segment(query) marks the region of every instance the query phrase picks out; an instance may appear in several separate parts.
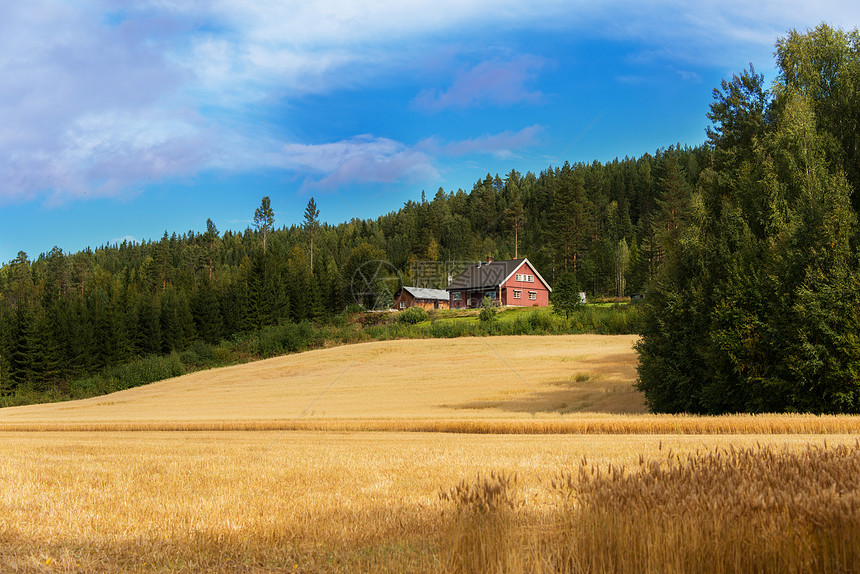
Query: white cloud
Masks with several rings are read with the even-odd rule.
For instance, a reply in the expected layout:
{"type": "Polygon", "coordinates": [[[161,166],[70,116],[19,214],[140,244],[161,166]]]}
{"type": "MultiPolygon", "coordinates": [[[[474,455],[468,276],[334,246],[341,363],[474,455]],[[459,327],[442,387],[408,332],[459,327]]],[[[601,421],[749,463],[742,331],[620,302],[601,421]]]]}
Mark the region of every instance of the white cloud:
{"type": "Polygon", "coordinates": [[[316,180],[312,179],[306,180],[306,187],[323,187],[336,188],[348,183],[387,183],[436,176],[436,171],[432,158],[427,154],[399,142],[384,138],[362,135],[348,140],[318,145],[296,144],[286,146],[284,150],[284,161],[291,169],[301,172],[310,172],[322,178],[316,180]]]}
{"type": "Polygon", "coordinates": [[[190,155],[203,147],[195,139],[200,132],[199,117],[184,108],[175,93],[184,80],[182,70],[170,66],[154,42],[165,25],[155,21],[106,27],[101,23],[107,3],[91,3],[75,10],[67,3],[46,1],[39,3],[4,3],[0,9],[0,74],[4,79],[4,88],[0,93],[0,117],[4,118],[0,134],[0,201],[21,201],[44,196],[56,203],[72,197],[115,195],[139,187],[141,180],[183,173],[199,168],[199,162],[189,162],[190,155]]]}
{"type": "Polygon", "coordinates": [[[644,0],[640,2],[617,1],[601,3],[602,14],[596,14],[592,24],[600,35],[641,46],[634,56],[645,60],[658,58],[675,63],[691,62],[704,65],[735,68],[738,64],[743,65],[751,59],[760,61],[763,67],[772,62],[771,56],[776,39],[792,28],[804,29],[815,26],[823,21],[847,29],[854,29],[860,21],[860,4],[834,0],[811,2],[807,0],[764,0],[756,2],[745,0],[705,0],[690,3],[684,0],[644,0]]]}
{"type": "Polygon", "coordinates": [[[543,127],[534,125],[515,132],[507,131],[464,140],[444,142],[436,138],[427,138],[412,145],[386,138],[366,134],[343,140],[321,144],[307,144],[284,141],[276,152],[271,150],[272,141],[250,140],[235,146],[243,148],[245,155],[237,161],[246,166],[284,169],[302,175],[304,189],[336,189],[344,186],[418,181],[437,178],[440,174],[437,165],[440,158],[486,155],[504,158],[509,157],[521,149],[535,145],[543,127]]]}
{"type": "Polygon", "coordinates": [[[534,125],[515,132],[507,131],[500,133],[448,143],[441,148],[442,154],[454,156],[463,156],[475,154],[490,154],[499,158],[506,158],[512,156],[514,152],[523,148],[537,144],[538,136],[543,129],[540,125],[534,125]]]}
{"type": "Polygon", "coordinates": [[[458,74],[452,85],[446,91],[425,90],[413,101],[416,106],[433,111],[437,111],[447,108],[467,108],[487,104],[497,106],[505,106],[522,102],[529,103],[539,103],[544,97],[540,91],[527,88],[527,84],[537,76],[538,72],[546,64],[542,58],[523,55],[507,61],[484,61],[469,69],[458,74]]]}
{"type": "Polygon", "coordinates": [[[420,77],[429,54],[450,49],[461,71],[444,79],[437,75],[415,102],[431,110],[542,101],[537,76],[547,63],[538,57],[518,55],[505,39],[510,31],[527,30],[537,36],[550,29],[589,38],[613,38],[641,57],[666,59],[675,70],[696,80],[691,62],[736,68],[752,59],[764,69],[775,39],[789,28],[813,26],[822,21],[850,29],[860,22],[860,4],[834,0],[702,1],[660,0],[591,2],[558,0],[530,3],[514,0],[438,1],[386,0],[372,2],[249,0],[153,0],[131,3],[115,0],[93,0],[71,3],[59,0],[0,3],[0,118],[0,202],[40,198],[58,202],[80,197],[123,195],[138,192],[148,181],[193,175],[202,169],[245,170],[264,165],[282,166],[330,186],[353,180],[381,182],[433,176],[437,170],[435,153],[508,153],[536,137],[536,128],[449,143],[434,149],[373,136],[356,136],[321,145],[293,144],[303,162],[250,142],[249,138],[217,126],[217,118],[242,115],[273,102],[377,85],[381,77],[396,86],[399,74],[420,77]]]}

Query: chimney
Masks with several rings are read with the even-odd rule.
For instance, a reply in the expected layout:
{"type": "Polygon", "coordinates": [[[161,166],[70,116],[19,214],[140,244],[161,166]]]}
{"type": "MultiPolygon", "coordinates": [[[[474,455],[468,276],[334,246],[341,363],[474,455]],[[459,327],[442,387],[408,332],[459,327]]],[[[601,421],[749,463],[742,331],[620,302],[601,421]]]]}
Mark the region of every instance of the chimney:
{"type": "Polygon", "coordinates": [[[487,258],[487,264],[489,264],[493,262],[494,260],[492,256],[488,255],[487,258]]]}

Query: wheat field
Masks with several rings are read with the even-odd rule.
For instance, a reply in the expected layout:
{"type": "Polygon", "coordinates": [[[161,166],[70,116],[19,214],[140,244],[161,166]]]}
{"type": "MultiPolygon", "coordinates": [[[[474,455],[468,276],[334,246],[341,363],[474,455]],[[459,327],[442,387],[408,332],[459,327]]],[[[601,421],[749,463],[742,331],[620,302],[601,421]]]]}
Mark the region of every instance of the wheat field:
{"type": "Polygon", "coordinates": [[[323,349],[210,371],[203,371],[100,397],[71,402],[0,409],[0,430],[130,431],[283,430],[453,432],[498,434],[639,433],[711,434],[860,433],[860,417],[800,415],[742,415],[722,417],[647,415],[642,395],[634,388],[636,369],[635,336],[567,335],[384,341],[323,349]]]}
{"type": "Polygon", "coordinates": [[[323,349],[188,375],[87,400],[3,409],[0,413],[0,425],[16,423],[159,423],[268,422],[331,419],[425,419],[522,418],[582,412],[645,413],[642,395],[633,389],[636,361],[633,336],[557,336],[503,337],[384,341],[323,349]]]}
{"type": "MultiPolygon", "coordinates": [[[[529,436],[419,433],[243,432],[40,432],[0,433],[0,571],[103,572],[406,571],[447,571],[445,552],[458,544],[448,538],[451,526],[458,524],[458,508],[440,497],[439,493],[492,471],[516,474],[521,519],[541,529],[559,505],[550,484],[565,472],[576,473],[584,456],[592,464],[636,467],[640,458],[650,459],[670,451],[678,455],[722,448],[752,447],[763,439],[756,436],[713,436],[641,435],[628,437],[559,435],[529,436]]],[[[857,438],[845,435],[788,435],[766,439],[771,444],[797,452],[808,444],[851,445],[857,438]]]]}
{"type": "Polygon", "coordinates": [[[743,482],[744,475],[774,473],[771,498],[784,506],[754,514],[779,526],[748,552],[762,560],[744,563],[744,553],[734,552],[732,564],[709,558],[724,571],[808,571],[811,564],[821,571],[851,571],[853,532],[860,532],[860,486],[852,481],[860,472],[857,417],[798,415],[706,417],[648,415],[635,388],[635,338],[589,335],[380,342],[326,349],[186,376],[85,401],[2,409],[0,419],[0,572],[510,572],[697,571],[690,562],[705,545],[719,555],[720,544],[739,546],[732,533],[758,533],[759,523],[737,523],[738,510],[758,503],[757,485],[743,482]],[[715,485],[745,495],[713,507],[731,518],[714,539],[706,509],[721,500],[687,497],[715,485]],[[802,528],[786,542],[776,534],[799,515],[819,529],[802,528]],[[693,509],[681,523],[650,510],[676,508],[693,509]],[[643,503],[629,508],[609,504],[623,495],[643,503]],[[650,488],[668,477],[680,476],[670,490],[650,488]],[[679,544],[686,561],[672,561],[679,544]],[[712,469],[701,475],[684,473],[686,469],[712,469]],[[637,521],[617,521],[630,510],[637,521]],[[838,511],[815,514],[816,507],[838,511]]]}

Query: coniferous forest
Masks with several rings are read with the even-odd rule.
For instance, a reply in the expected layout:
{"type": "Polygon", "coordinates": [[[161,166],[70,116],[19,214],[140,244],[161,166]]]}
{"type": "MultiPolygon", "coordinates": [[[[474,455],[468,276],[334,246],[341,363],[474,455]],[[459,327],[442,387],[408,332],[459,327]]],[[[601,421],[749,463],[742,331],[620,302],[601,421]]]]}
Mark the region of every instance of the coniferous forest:
{"type": "Polygon", "coordinates": [[[324,325],[336,322],[357,305],[353,280],[362,264],[383,260],[404,284],[411,284],[416,262],[455,262],[528,257],[551,284],[562,283],[596,296],[646,292],[641,330],[639,387],[652,410],[665,412],[860,411],[860,296],[857,219],[860,202],[860,35],[822,25],[805,33],[792,32],[777,42],[778,80],[768,87],[752,65],[715,88],[706,143],[697,147],[674,145],[640,157],[548,167],[540,173],[489,174],[467,190],[437,190],[376,219],[327,224],[312,198],[299,225],[284,227],[275,220],[267,197],[254,212],[254,226],[241,232],[222,231],[209,219],[205,232],[167,233],[158,240],[107,245],[71,254],[58,247],[37,257],[22,253],[0,269],[0,395],[53,390],[62,396],[69,382],[135,361],[208,346],[274,325],[324,325]]]}

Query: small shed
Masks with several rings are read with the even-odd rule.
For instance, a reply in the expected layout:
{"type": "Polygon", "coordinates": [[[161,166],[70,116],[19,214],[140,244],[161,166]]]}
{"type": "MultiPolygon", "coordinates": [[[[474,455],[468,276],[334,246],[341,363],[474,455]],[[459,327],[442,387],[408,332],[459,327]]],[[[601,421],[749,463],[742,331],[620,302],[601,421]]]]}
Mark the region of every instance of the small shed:
{"type": "Polygon", "coordinates": [[[394,303],[395,309],[402,310],[415,306],[421,307],[426,310],[437,309],[449,309],[449,293],[445,290],[402,286],[395,295],[394,303]]]}

